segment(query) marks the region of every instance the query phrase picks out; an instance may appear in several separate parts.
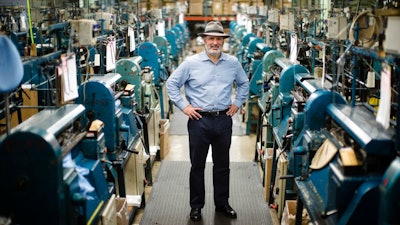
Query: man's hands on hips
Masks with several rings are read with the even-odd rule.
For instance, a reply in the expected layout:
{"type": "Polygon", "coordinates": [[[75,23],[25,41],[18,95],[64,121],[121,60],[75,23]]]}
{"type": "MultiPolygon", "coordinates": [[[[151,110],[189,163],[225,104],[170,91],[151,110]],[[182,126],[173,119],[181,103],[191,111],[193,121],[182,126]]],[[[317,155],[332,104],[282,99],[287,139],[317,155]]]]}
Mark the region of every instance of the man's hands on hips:
{"type": "Polygon", "coordinates": [[[194,107],[191,105],[189,105],[183,109],[183,113],[189,117],[190,119],[194,120],[198,120],[203,117],[196,111],[201,111],[204,109],[200,108],[194,107]]]}
{"type": "Polygon", "coordinates": [[[232,116],[236,114],[237,113],[239,109],[236,105],[232,104],[229,106],[228,112],[227,110],[226,114],[229,116],[232,116]]]}
{"type": "MultiPolygon", "coordinates": [[[[194,120],[198,120],[203,117],[197,112],[204,110],[201,108],[191,106],[193,105],[189,105],[183,109],[183,113],[189,117],[189,118],[194,120]]],[[[232,104],[233,105],[230,105],[227,112],[226,111],[226,115],[231,116],[235,115],[238,111],[239,109],[236,105],[232,104]]]]}

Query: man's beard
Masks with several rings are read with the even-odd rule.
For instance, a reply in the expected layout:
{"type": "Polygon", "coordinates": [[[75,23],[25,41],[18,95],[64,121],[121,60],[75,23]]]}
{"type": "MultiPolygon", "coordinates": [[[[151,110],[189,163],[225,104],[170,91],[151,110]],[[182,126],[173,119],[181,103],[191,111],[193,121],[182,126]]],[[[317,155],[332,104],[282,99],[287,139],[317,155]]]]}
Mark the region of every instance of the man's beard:
{"type": "Polygon", "coordinates": [[[208,54],[212,56],[218,56],[220,55],[222,51],[221,52],[221,48],[218,48],[218,50],[213,50],[206,45],[205,48],[208,54]]]}

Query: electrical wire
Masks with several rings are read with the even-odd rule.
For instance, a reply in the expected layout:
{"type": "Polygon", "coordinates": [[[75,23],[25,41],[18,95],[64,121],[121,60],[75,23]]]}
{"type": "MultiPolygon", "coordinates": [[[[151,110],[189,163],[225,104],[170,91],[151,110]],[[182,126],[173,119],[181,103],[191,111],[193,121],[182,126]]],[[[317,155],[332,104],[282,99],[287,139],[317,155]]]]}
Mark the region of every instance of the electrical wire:
{"type": "Polygon", "coordinates": [[[29,29],[30,33],[31,43],[34,43],[33,32],[32,28],[32,24],[31,13],[30,0],[26,0],[27,6],[28,15],[29,29]]]}

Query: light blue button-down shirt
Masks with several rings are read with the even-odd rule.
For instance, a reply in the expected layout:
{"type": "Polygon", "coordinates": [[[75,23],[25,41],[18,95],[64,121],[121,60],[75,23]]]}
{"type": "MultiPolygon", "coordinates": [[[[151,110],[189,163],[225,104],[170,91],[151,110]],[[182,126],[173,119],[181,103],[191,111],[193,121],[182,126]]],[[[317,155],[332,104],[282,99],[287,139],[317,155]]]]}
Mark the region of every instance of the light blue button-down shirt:
{"type": "Polygon", "coordinates": [[[186,58],[170,76],[166,82],[166,86],[170,100],[181,110],[182,110],[190,104],[194,107],[202,108],[204,111],[225,110],[233,103],[240,108],[247,98],[249,87],[249,80],[241,65],[236,57],[223,53],[216,65],[211,61],[204,51],[200,53],[186,58]],[[181,94],[180,89],[183,85],[187,102],[181,94]],[[233,87],[234,82],[236,91],[235,95],[232,95],[233,87]]]}

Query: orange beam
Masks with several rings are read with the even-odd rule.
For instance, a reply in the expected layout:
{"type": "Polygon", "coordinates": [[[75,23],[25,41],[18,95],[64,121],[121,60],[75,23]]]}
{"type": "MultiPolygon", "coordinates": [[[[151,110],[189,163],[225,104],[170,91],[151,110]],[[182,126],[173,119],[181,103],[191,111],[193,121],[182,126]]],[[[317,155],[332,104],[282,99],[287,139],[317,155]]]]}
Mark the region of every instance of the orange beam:
{"type": "Polygon", "coordinates": [[[237,19],[233,16],[185,16],[184,20],[185,19],[187,21],[210,21],[214,20],[223,21],[228,21],[235,20],[237,19]]]}

